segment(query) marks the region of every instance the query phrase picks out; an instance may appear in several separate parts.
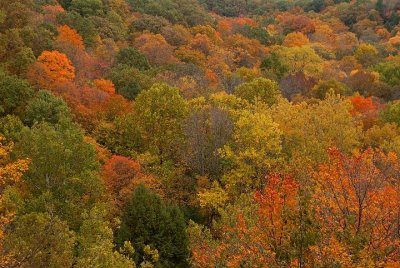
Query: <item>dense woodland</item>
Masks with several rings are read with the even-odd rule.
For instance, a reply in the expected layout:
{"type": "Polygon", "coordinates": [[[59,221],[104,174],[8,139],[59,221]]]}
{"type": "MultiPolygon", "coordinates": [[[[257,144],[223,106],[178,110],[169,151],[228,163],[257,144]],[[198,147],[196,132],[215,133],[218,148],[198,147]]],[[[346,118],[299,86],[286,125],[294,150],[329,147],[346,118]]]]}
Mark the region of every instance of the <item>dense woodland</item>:
{"type": "Polygon", "coordinates": [[[0,0],[0,267],[105,267],[333,267],[400,267],[400,43],[400,1],[393,0],[0,0]]]}

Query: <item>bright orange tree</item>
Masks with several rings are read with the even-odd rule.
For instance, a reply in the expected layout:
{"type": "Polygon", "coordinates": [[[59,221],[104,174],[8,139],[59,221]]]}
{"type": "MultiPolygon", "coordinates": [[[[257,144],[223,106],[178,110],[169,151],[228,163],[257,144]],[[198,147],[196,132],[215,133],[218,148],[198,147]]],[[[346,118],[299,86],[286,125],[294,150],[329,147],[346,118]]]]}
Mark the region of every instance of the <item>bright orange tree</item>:
{"type": "Polygon", "coordinates": [[[362,265],[356,267],[388,267],[400,258],[399,251],[400,239],[399,235],[400,209],[400,167],[396,154],[388,154],[370,149],[347,157],[336,149],[330,149],[330,163],[320,165],[319,169],[313,175],[316,184],[315,199],[315,206],[316,216],[321,225],[321,241],[315,249],[317,263],[322,266],[343,265],[347,267],[357,265],[362,265]]]}
{"type": "Polygon", "coordinates": [[[350,111],[353,117],[360,119],[363,122],[364,128],[368,128],[372,126],[377,122],[379,114],[380,108],[378,104],[373,101],[372,97],[366,97],[368,98],[358,95],[353,95],[355,96],[349,97],[353,107],[350,111]]]}
{"type": "Polygon", "coordinates": [[[61,26],[57,27],[58,33],[58,35],[56,41],[57,43],[71,45],[79,49],[84,49],[84,45],[82,37],[79,35],[75,29],[73,29],[66,25],[61,26]]]}
{"type": "Polygon", "coordinates": [[[57,51],[43,51],[41,55],[38,58],[36,63],[29,72],[28,76],[31,81],[38,84],[43,87],[48,89],[54,88],[55,85],[63,83],[72,81],[75,77],[75,69],[71,62],[66,55],[57,51]]]}

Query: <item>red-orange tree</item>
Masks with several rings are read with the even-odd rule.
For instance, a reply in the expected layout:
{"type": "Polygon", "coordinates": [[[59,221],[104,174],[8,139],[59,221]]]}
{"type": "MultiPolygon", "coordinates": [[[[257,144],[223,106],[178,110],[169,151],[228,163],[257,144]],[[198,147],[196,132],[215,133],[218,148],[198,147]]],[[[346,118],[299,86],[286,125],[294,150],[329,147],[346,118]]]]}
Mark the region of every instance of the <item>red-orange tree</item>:
{"type": "Polygon", "coordinates": [[[30,80],[34,83],[36,83],[44,88],[53,88],[57,84],[59,84],[72,81],[75,77],[75,69],[71,62],[66,55],[57,51],[43,51],[30,71],[28,75],[30,80]]]}
{"type": "Polygon", "coordinates": [[[103,181],[106,187],[111,194],[113,201],[117,208],[121,209],[129,197],[132,192],[133,186],[133,181],[135,177],[139,174],[140,170],[140,164],[126,157],[114,155],[107,161],[103,167],[102,175],[103,181]]]}
{"type": "Polygon", "coordinates": [[[322,240],[315,249],[317,257],[316,262],[323,266],[342,265],[347,267],[356,265],[376,267],[388,267],[400,259],[399,247],[400,243],[399,231],[400,225],[400,167],[396,154],[388,154],[370,149],[347,157],[336,149],[329,150],[330,160],[328,164],[322,164],[314,174],[314,179],[316,183],[315,200],[315,207],[317,218],[321,224],[321,232],[322,240]]]}
{"type": "Polygon", "coordinates": [[[353,107],[350,111],[350,112],[353,116],[354,117],[362,121],[363,123],[364,128],[369,128],[375,124],[377,122],[379,114],[380,109],[379,104],[375,103],[371,96],[366,98],[362,96],[358,95],[355,95],[349,98],[351,102],[353,107]]]}

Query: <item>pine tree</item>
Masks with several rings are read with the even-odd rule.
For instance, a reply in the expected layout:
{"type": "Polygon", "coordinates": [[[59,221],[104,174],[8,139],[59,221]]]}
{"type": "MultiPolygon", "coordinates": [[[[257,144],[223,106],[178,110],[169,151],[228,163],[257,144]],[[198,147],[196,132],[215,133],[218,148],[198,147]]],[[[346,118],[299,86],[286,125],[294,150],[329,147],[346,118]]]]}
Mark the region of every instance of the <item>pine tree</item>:
{"type": "Polygon", "coordinates": [[[141,258],[144,254],[144,249],[147,244],[152,248],[157,249],[160,255],[159,261],[155,266],[164,267],[188,267],[187,259],[189,254],[188,247],[188,243],[183,215],[179,208],[164,204],[160,198],[142,185],[140,185],[133,194],[132,198],[128,204],[123,215],[121,227],[117,235],[117,242],[121,247],[125,241],[130,241],[136,250],[134,258],[137,264],[141,263],[141,258]]]}

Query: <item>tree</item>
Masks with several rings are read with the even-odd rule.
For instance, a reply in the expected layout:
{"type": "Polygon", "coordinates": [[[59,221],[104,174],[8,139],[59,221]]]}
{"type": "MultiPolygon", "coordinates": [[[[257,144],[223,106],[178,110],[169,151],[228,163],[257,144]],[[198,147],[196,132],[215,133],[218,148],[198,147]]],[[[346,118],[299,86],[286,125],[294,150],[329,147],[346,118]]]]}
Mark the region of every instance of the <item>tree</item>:
{"type": "Polygon", "coordinates": [[[113,11],[109,11],[106,16],[96,16],[90,17],[90,21],[92,21],[96,29],[96,31],[102,39],[111,39],[117,41],[124,41],[127,37],[127,30],[128,32],[127,26],[124,22],[122,18],[117,13],[113,11]]]}
{"type": "Polygon", "coordinates": [[[227,208],[221,218],[219,223],[215,225],[213,231],[218,233],[218,237],[212,238],[208,231],[192,225],[189,229],[194,264],[200,267],[206,266],[225,267],[244,267],[285,266],[294,264],[299,261],[294,254],[295,250],[294,232],[297,227],[296,216],[298,212],[299,203],[298,199],[299,185],[292,177],[275,174],[270,174],[264,187],[248,197],[249,201],[236,204],[227,208]]]}
{"type": "Polygon", "coordinates": [[[70,45],[75,47],[80,50],[84,50],[84,45],[82,37],[77,33],[75,29],[73,29],[66,25],[62,25],[57,28],[58,34],[56,42],[58,42],[60,46],[66,45],[70,45]]]}
{"type": "Polygon", "coordinates": [[[309,94],[313,97],[321,99],[325,98],[327,94],[339,95],[344,96],[348,94],[349,93],[349,89],[343,84],[335,80],[331,79],[332,80],[320,80],[311,90],[309,94]]]}
{"type": "Polygon", "coordinates": [[[222,180],[228,192],[236,197],[243,193],[247,193],[261,189],[265,177],[273,167],[278,164],[282,149],[281,144],[281,137],[282,133],[279,129],[278,124],[274,122],[271,116],[268,112],[257,112],[243,111],[240,115],[235,125],[233,133],[233,141],[224,146],[220,151],[223,163],[225,164],[225,173],[222,180]]]}
{"type": "Polygon", "coordinates": [[[24,122],[30,126],[31,126],[35,123],[46,122],[53,124],[57,124],[64,120],[72,120],[72,116],[69,108],[65,102],[61,99],[55,96],[51,93],[44,90],[39,90],[35,95],[28,103],[26,109],[24,116],[24,122]]]}
{"type": "Polygon", "coordinates": [[[135,99],[138,94],[143,90],[149,89],[154,83],[153,79],[149,76],[141,72],[135,68],[124,65],[118,65],[113,68],[110,73],[107,77],[115,84],[116,92],[120,94],[126,98],[126,99],[131,100],[135,99]]]}
{"type": "Polygon", "coordinates": [[[162,17],[157,16],[153,16],[144,14],[141,18],[134,21],[133,21],[129,27],[131,32],[139,32],[148,31],[152,33],[157,34],[161,33],[162,29],[165,27],[170,26],[170,25],[169,21],[162,17]]]}
{"type": "Polygon", "coordinates": [[[289,68],[282,60],[276,52],[274,52],[270,54],[270,55],[263,58],[260,66],[261,70],[265,71],[270,72],[275,76],[278,81],[288,72],[289,68]]]}
{"type": "Polygon", "coordinates": [[[212,178],[217,178],[221,176],[221,159],[217,151],[224,146],[230,138],[233,130],[233,119],[229,112],[221,108],[216,105],[204,104],[198,107],[195,99],[190,103],[191,107],[190,112],[184,124],[185,142],[185,149],[184,158],[189,167],[197,174],[204,176],[209,176],[212,178]]]}
{"type": "Polygon", "coordinates": [[[14,115],[8,115],[0,118],[0,133],[4,136],[5,140],[9,142],[11,141],[15,142],[19,141],[21,137],[22,131],[25,127],[20,118],[14,115]]]}
{"type": "Polygon", "coordinates": [[[3,21],[1,29],[23,28],[33,22],[34,17],[33,6],[34,5],[32,1],[21,0],[13,1],[9,0],[5,0],[0,3],[0,8],[4,13],[6,15],[3,21]]]}
{"type": "Polygon", "coordinates": [[[133,155],[137,152],[141,152],[143,149],[143,140],[139,124],[140,123],[136,115],[132,113],[128,113],[116,117],[111,123],[107,122],[101,122],[96,128],[93,134],[97,141],[105,146],[114,153],[127,156],[133,155]]]}
{"type": "Polygon", "coordinates": [[[140,52],[144,54],[152,65],[161,65],[178,61],[174,56],[173,51],[173,47],[167,43],[163,36],[159,34],[144,33],[135,39],[135,45],[140,52]]]}
{"type": "Polygon", "coordinates": [[[58,14],[65,12],[64,8],[62,6],[58,5],[50,5],[52,4],[48,5],[42,6],[42,9],[44,13],[44,21],[48,23],[55,23],[58,14]]]}
{"type": "Polygon", "coordinates": [[[289,74],[281,79],[279,83],[279,87],[281,91],[283,96],[290,100],[294,100],[297,98],[302,98],[302,96],[307,96],[313,87],[317,84],[317,80],[304,74],[303,72],[296,72],[298,73],[289,74]]]}
{"type": "Polygon", "coordinates": [[[378,124],[373,126],[365,131],[363,142],[365,147],[371,147],[375,149],[381,148],[385,153],[393,152],[400,156],[400,134],[399,136],[400,130],[396,123],[385,123],[383,124],[378,124]]]}
{"type": "Polygon", "coordinates": [[[245,83],[235,88],[234,93],[239,97],[243,98],[251,103],[255,103],[259,101],[266,103],[270,106],[276,103],[281,96],[277,83],[268,79],[262,78],[258,78],[250,82],[245,83]]]}
{"type": "Polygon", "coordinates": [[[379,63],[376,67],[375,65],[374,70],[378,72],[380,74],[379,78],[383,81],[392,86],[398,85],[400,82],[400,64],[394,62],[388,61],[387,61],[379,63]]]}
{"type": "Polygon", "coordinates": [[[264,28],[266,27],[253,27],[249,25],[245,25],[241,27],[236,31],[236,32],[241,34],[249,38],[258,40],[261,44],[266,45],[271,45],[275,43],[276,42],[276,38],[275,38],[269,34],[269,32],[264,28]]]}
{"type": "Polygon", "coordinates": [[[303,14],[293,14],[289,12],[284,12],[276,16],[276,20],[277,20],[279,26],[283,27],[283,32],[286,34],[290,32],[301,32],[305,34],[312,33],[315,31],[315,22],[310,18],[303,14]]]}
{"type": "Polygon", "coordinates": [[[353,107],[350,111],[353,116],[354,117],[363,122],[364,129],[367,129],[374,125],[378,120],[379,113],[380,109],[378,104],[374,102],[372,97],[370,97],[366,98],[359,95],[355,95],[351,97],[350,96],[350,100],[353,106],[353,107]]]}
{"type": "Polygon", "coordinates": [[[75,69],[71,62],[66,55],[57,51],[43,51],[41,55],[38,57],[37,62],[33,68],[28,75],[30,80],[36,83],[45,88],[53,88],[57,84],[63,83],[71,81],[75,78],[75,69]]]}
{"type": "Polygon", "coordinates": [[[161,156],[161,160],[176,156],[177,151],[177,147],[182,138],[183,133],[182,124],[187,112],[187,104],[180,94],[178,88],[174,88],[164,84],[155,84],[150,89],[139,94],[136,100],[134,108],[141,122],[141,126],[143,130],[143,137],[146,142],[149,149],[161,156]]]}
{"type": "Polygon", "coordinates": [[[21,139],[16,146],[15,152],[18,157],[31,159],[30,169],[24,176],[24,180],[26,184],[26,190],[30,193],[29,206],[25,209],[29,212],[49,213],[68,223],[69,228],[77,230],[82,222],[82,211],[89,209],[97,202],[102,192],[101,182],[98,176],[99,165],[94,148],[83,140],[83,136],[78,127],[74,123],[62,121],[59,124],[53,125],[43,122],[23,131],[21,139]]]}
{"type": "Polygon", "coordinates": [[[358,92],[363,95],[368,96],[372,96],[374,91],[379,94],[387,95],[391,93],[392,92],[385,92],[383,89],[381,92],[378,84],[379,82],[379,74],[375,72],[371,72],[367,70],[355,70],[350,73],[350,76],[345,80],[346,84],[351,88],[352,88],[354,92],[358,92]],[[375,89],[379,88],[379,90],[375,89]]]}
{"type": "Polygon", "coordinates": [[[91,267],[97,267],[106,268],[110,267],[123,268],[134,268],[136,267],[134,263],[130,258],[123,255],[124,251],[129,251],[125,253],[132,253],[133,249],[130,244],[124,244],[120,252],[114,250],[113,237],[113,233],[105,220],[106,211],[99,207],[94,207],[90,212],[86,214],[77,239],[78,243],[78,254],[76,266],[80,268],[91,267]]]}
{"type": "Polygon", "coordinates": [[[11,255],[10,263],[7,264],[13,267],[71,267],[74,260],[73,252],[74,248],[75,236],[74,232],[70,231],[66,222],[60,220],[59,218],[46,213],[34,213],[36,212],[23,215],[16,219],[15,225],[7,235],[4,242],[4,249],[6,253],[11,255]]]}
{"type": "Polygon", "coordinates": [[[388,103],[381,112],[380,117],[380,119],[384,122],[391,122],[395,123],[400,126],[400,102],[398,101],[394,101],[389,103],[388,103]]]}
{"type": "Polygon", "coordinates": [[[162,28],[161,33],[161,34],[170,45],[176,46],[180,46],[188,44],[189,40],[191,37],[191,35],[188,29],[181,25],[171,25],[173,26],[169,26],[162,28]]]}
{"type": "Polygon", "coordinates": [[[188,267],[187,259],[189,254],[188,249],[188,242],[185,227],[184,219],[181,211],[177,207],[164,204],[159,197],[141,185],[135,191],[124,212],[120,229],[117,235],[117,241],[120,246],[126,241],[130,241],[134,246],[137,251],[134,258],[138,265],[140,261],[140,256],[144,254],[145,245],[149,245],[158,250],[160,257],[156,265],[160,265],[164,267],[188,267]]]}
{"type": "Polygon", "coordinates": [[[175,24],[182,24],[186,26],[203,25],[207,24],[212,20],[202,6],[196,1],[192,0],[151,0],[147,1],[135,0],[128,0],[129,3],[135,11],[156,16],[160,16],[167,19],[171,22],[175,24]]]}
{"type": "Polygon", "coordinates": [[[142,71],[150,69],[150,65],[146,57],[137,50],[135,48],[129,47],[121,50],[120,50],[116,56],[116,60],[115,64],[124,64],[130,67],[132,67],[138,69],[142,71]]]}
{"type": "Polygon", "coordinates": [[[81,15],[85,17],[90,16],[102,15],[103,13],[103,2],[100,0],[72,0],[70,6],[70,10],[78,12],[81,15]]]}
{"type": "Polygon", "coordinates": [[[175,51],[176,57],[182,61],[187,63],[191,63],[202,67],[206,66],[206,55],[202,53],[202,52],[198,50],[192,49],[188,46],[183,46],[181,47],[175,51]]]}
{"type": "Polygon", "coordinates": [[[228,1],[220,0],[215,1],[209,0],[201,0],[201,2],[205,4],[210,11],[214,11],[223,16],[232,17],[239,17],[240,15],[244,15],[247,13],[248,9],[248,2],[241,0],[228,1]]]}
{"type": "Polygon", "coordinates": [[[268,51],[258,40],[253,39],[245,37],[240,34],[235,34],[228,37],[225,41],[226,47],[232,51],[233,55],[233,62],[239,67],[245,67],[252,68],[258,65],[260,58],[264,57],[268,51]]]}
{"type": "Polygon", "coordinates": [[[308,40],[307,36],[300,32],[292,32],[294,33],[289,33],[285,38],[283,44],[285,46],[290,47],[294,47],[298,46],[300,47],[308,44],[309,42],[309,38],[308,40]]]}
{"type": "Polygon", "coordinates": [[[398,181],[399,164],[397,158],[394,154],[388,154],[370,149],[348,156],[333,148],[329,151],[330,159],[328,163],[320,165],[313,176],[317,185],[314,197],[316,201],[316,214],[321,224],[322,241],[319,245],[322,254],[319,265],[336,265],[342,260],[332,258],[328,250],[344,250],[343,258],[347,255],[347,265],[372,265],[395,263],[398,258],[398,247],[399,239],[396,233],[398,228],[396,223],[399,219],[399,207],[400,195],[398,181]]]}
{"type": "Polygon", "coordinates": [[[377,50],[373,45],[369,44],[364,44],[364,43],[359,45],[356,49],[354,53],[354,55],[359,62],[365,66],[368,67],[376,63],[378,56],[379,55],[377,50]]]}
{"type": "Polygon", "coordinates": [[[8,69],[9,69],[11,73],[24,76],[27,72],[30,65],[35,62],[36,59],[34,54],[31,48],[27,47],[23,47],[15,54],[11,60],[10,60],[8,69]]]}
{"type": "Polygon", "coordinates": [[[72,28],[76,30],[82,37],[86,46],[91,47],[93,47],[96,41],[96,37],[98,34],[95,28],[94,23],[92,20],[86,17],[81,16],[78,12],[74,11],[70,11],[72,12],[66,12],[62,13],[57,16],[57,22],[61,25],[67,25],[72,28]]]}
{"type": "Polygon", "coordinates": [[[288,48],[284,47],[277,51],[278,54],[282,61],[288,68],[290,73],[303,72],[309,76],[316,76],[320,73],[322,60],[315,52],[312,48],[306,46],[302,47],[290,47],[288,48]]]}
{"type": "Polygon", "coordinates": [[[93,81],[93,82],[96,88],[104,92],[111,94],[115,94],[115,87],[112,81],[104,79],[97,79],[93,81]]]}
{"type": "Polygon", "coordinates": [[[272,112],[272,116],[275,122],[279,124],[279,128],[282,132],[282,152],[290,157],[289,158],[300,169],[312,165],[326,161],[328,158],[327,150],[334,145],[344,152],[349,153],[354,149],[358,148],[361,131],[360,123],[353,118],[350,112],[352,106],[350,101],[342,100],[337,97],[330,96],[329,98],[312,103],[306,103],[304,102],[295,104],[284,101],[273,107],[272,112]],[[305,160],[307,164],[303,163],[305,160]]]}
{"type": "Polygon", "coordinates": [[[113,200],[118,210],[122,211],[123,208],[132,194],[134,183],[133,185],[133,181],[140,173],[140,164],[126,157],[113,155],[104,165],[102,172],[102,178],[105,185],[108,191],[111,195],[113,200]]]}
{"type": "Polygon", "coordinates": [[[33,94],[33,90],[27,82],[16,77],[8,75],[0,69],[0,114],[13,114],[21,115],[23,112],[27,103],[33,94]]]}
{"type": "Polygon", "coordinates": [[[10,161],[10,153],[13,151],[12,144],[6,145],[4,136],[0,136],[0,251],[1,255],[0,259],[0,263],[3,267],[7,265],[12,254],[8,252],[4,247],[4,238],[5,232],[7,225],[11,223],[15,214],[15,207],[7,207],[6,201],[4,195],[9,191],[11,187],[20,183],[23,175],[27,171],[29,164],[29,160],[24,160],[10,161]]]}

